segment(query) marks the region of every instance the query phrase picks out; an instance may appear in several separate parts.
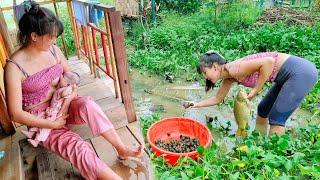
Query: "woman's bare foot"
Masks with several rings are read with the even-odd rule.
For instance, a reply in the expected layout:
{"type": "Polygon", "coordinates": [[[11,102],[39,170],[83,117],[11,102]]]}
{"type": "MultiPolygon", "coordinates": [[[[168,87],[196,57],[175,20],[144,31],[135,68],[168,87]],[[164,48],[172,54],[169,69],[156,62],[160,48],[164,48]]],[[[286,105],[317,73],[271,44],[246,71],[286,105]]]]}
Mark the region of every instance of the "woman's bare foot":
{"type": "Polygon", "coordinates": [[[128,158],[129,157],[135,157],[139,158],[142,157],[143,153],[143,148],[141,144],[138,148],[132,148],[125,146],[122,150],[118,150],[118,157],[120,160],[124,160],[128,158]]]}

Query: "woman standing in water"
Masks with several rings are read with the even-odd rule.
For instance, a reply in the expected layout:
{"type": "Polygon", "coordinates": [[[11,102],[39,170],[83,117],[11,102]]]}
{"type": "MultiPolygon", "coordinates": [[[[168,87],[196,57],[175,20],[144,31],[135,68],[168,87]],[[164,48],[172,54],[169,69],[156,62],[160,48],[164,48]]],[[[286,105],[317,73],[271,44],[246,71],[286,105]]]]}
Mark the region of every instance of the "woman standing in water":
{"type": "Polygon", "coordinates": [[[273,85],[259,104],[257,110],[256,129],[264,134],[268,134],[268,123],[270,127],[269,133],[285,134],[285,123],[289,117],[299,105],[318,80],[318,72],[315,66],[308,60],[292,55],[276,52],[269,52],[253,54],[231,62],[227,62],[219,53],[209,51],[202,56],[198,65],[197,69],[206,79],[206,91],[210,90],[219,79],[223,81],[215,96],[199,102],[194,102],[192,108],[206,107],[219,104],[225,97],[229,91],[233,83],[241,84],[252,89],[247,97],[250,101],[259,93],[266,82],[273,82],[273,85]]]}

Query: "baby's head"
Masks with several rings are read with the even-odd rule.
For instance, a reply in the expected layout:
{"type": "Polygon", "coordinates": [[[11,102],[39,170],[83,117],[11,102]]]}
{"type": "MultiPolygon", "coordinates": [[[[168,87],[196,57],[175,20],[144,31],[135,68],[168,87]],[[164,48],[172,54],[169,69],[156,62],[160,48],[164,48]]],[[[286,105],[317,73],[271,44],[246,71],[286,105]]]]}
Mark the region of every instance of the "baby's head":
{"type": "Polygon", "coordinates": [[[71,72],[68,72],[64,73],[62,77],[61,76],[60,81],[59,83],[60,87],[64,87],[75,84],[76,85],[78,85],[80,82],[80,77],[77,73],[73,72],[69,71],[71,72]]]}

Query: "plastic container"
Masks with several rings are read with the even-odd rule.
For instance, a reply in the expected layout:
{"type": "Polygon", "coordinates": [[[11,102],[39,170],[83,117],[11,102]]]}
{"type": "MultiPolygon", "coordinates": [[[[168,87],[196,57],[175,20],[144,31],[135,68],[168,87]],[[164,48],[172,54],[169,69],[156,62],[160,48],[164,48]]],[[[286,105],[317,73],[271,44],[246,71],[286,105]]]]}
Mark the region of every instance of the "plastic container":
{"type": "Polygon", "coordinates": [[[155,141],[159,139],[162,140],[169,141],[173,139],[179,139],[181,135],[189,136],[192,138],[196,138],[200,141],[200,145],[204,146],[206,149],[210,145],[212,140],[212,136],[210,131],[207,127],[200,123],[194,120],[189,118],[177,117],[169,117],[171,118],[166,118],[159,121],[151,125],[147,133],[147,139],[151,147],[153,152],[158,156],[163,155],[167,162],[172,165],[176,165],[178,160],[180,156],[184,157],[187,156],[195,160],[199,155],[197,151],[194,151],[186,153],[176,153],[164,150],[160,148],[155,145],[155,141]]]}

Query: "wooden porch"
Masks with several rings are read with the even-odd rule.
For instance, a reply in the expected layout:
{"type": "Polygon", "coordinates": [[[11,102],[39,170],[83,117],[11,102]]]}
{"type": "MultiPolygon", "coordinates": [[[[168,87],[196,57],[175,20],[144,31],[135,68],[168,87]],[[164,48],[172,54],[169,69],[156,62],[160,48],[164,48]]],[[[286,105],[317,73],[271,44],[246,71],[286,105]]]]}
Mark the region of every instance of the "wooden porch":
{"type": "MultiPolygon", "coordinates": [[[[21,134],[21,130],[27,127],[18,125],[15,135],[7,136],[2,135],[0,138],[0,149],[5,151],[5,158],[0,160],[0,179],[8,180],[9,179],[38,179],[42,180],[49,179],[81,179],[79,172],[69,163],[61,158],[42,148],[34,148],[26,141],[25,136],[21,134]]],[[[78,90],[79,94],[91,96],[100,106],[112,122],[124,143],[129,146],[137,146],[145,143],[140,129],[139,121],[128,123],[127,117],[124,106],[114,95],[113,81],[106,76],[99,78],[95,78],[90,73],[90,68],[85,62],[74,57],[69,60],[69,64],[73,71],[79,73],[81,80],[78,90]]],[[[111,168],[124,179],[152,179],[152,169],[150,165],[148,155],[145,153],[141,160],[137,159],[129,159],[125,161],[119,161],[117,158],[117,153],[110,143],[109,143],[101,137],[93,137],[90,130],[87,125],[75,125],[70,128],[92,145],[95,150],[97,155],[111,168]]]]}

